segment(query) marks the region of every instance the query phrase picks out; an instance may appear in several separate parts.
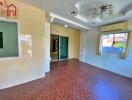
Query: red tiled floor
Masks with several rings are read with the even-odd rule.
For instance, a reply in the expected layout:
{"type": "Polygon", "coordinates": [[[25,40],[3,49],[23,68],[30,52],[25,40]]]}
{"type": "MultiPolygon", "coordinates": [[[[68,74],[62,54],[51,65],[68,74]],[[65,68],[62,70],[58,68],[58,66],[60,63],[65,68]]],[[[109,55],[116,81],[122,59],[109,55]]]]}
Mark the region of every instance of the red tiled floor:
{"type": "Polygon", "coordinates": [[[85,63],[80,62],[77,60],[74,59],[65,61],[59,62],[55,62],[50,64],[52,69],[50,73],[45,76],[47,77],[40,79],[36,80],[25,84],[6,89],[2,90],[0,90],[0,100],[132,100],[132,79],[127,78],[101,69],[94,67],[85,63]]]}

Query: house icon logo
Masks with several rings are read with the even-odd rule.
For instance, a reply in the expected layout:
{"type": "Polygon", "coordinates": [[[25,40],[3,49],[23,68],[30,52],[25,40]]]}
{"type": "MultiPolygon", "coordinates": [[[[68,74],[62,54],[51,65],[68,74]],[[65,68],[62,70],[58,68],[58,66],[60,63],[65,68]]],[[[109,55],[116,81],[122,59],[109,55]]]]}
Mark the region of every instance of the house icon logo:
{"type": "Polygon", "coordinates": [[[7,5],[7,16],[9,17],[13,16],[16,16],[16,6],[12,4],[11,3],[8,7],[7,5]]]}
{"type": "Polygon", "coordinates": [[[6,0],[0,0],[0,16],[10,18],[16,18],[17,16],[17,9],[15,5],[13,4],[11,4],[7,5],[6,0]]]}

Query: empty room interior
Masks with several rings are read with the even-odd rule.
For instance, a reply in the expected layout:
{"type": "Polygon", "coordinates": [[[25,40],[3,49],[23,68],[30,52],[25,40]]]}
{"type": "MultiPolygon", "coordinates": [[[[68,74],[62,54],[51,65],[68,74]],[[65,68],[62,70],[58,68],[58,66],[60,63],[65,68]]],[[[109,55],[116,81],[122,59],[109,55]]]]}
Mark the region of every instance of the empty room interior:
{"type": "Polygon", "coordinates": [[[132,100],[132,0],[0,0],[0,100],[132,100]]]}

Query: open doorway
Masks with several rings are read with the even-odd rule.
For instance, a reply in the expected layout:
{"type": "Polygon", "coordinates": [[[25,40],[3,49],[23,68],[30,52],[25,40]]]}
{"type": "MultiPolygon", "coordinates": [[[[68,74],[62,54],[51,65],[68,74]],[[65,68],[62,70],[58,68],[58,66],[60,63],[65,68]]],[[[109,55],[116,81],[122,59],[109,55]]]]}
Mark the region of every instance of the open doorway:
{"type": "Polygon", "coordinates": [[[68,59],[68,37],[56,35],[51,34],[50,37],[50,52],[51,62],[54,61],[62,60],[67,59],[68,59]]]}
{"type": "Polygon", "coordinates": [[[59,60],[59,36],[57,35],[52,35],[51,33],[50,38],[50,53],[51,61],[54,61],[59,60]]]}

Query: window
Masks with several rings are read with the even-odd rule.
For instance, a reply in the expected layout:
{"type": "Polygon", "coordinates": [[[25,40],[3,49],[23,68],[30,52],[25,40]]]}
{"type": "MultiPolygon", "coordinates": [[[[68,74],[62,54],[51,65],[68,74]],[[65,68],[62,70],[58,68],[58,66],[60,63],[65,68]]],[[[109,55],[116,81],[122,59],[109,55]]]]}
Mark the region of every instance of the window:
{"type": "Polygon", "coordinates": [[[121,33],[119,34],[112,34],[102,35],[101,40],[102,38],[102,53],[116,53],[121,54],[125,52],[125,50],[127,42],[128,37],[128,33],[121,33]]]}
{"type": "Polygon", "coordinates": [[[128,43],[129,33],[127,32],[123,32],[125,33],[118,33],[104,34],[100,36],[100,45],[99,50],[100,54],[103,53],[109,53],[120,54],[124,56],[125,55],[127,55],[128,43]]]}
{"type": "Polygon", "coordinates": [[[17,22],[13,22],[13,19],[10,23],[9,20],[0,20],[0,59],[4,59],[9,58],[19,57],[19,39],[18,28],[18,24],[17,22]]]}
{"type": "Polygon", "coordinates": [[[3,48],[3,34],[4,33],[0,32],[0,48],[3,48]]]}

